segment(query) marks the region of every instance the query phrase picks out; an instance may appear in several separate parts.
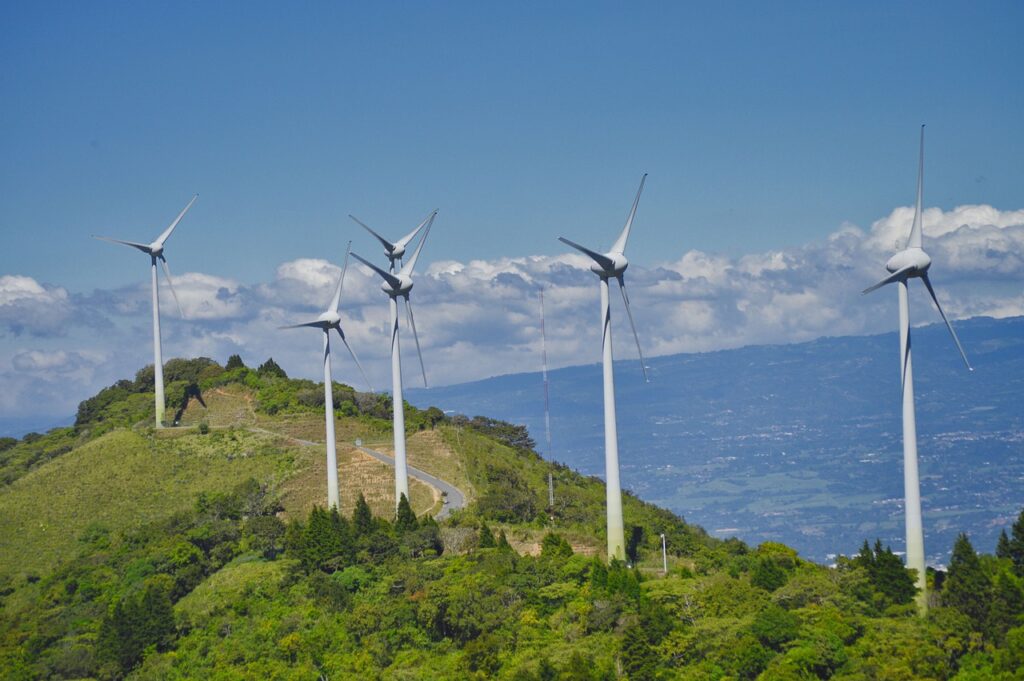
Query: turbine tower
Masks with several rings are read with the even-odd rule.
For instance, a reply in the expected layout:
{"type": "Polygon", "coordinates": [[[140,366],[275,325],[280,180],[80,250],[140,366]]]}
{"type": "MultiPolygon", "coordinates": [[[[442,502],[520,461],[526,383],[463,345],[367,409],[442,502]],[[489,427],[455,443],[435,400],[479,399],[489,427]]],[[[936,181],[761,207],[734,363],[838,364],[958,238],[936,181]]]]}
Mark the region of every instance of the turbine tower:
{"type": "Polygon", "coordinates": [[[918,464],[916,427],[914,403],[908,293],[908,279],[920,277],[948,329],[968,369],[973,371],[956,334],[940,305],[927,274],[932,260],[922,248],[922,210],[924,143],[924,125],[921,125],[919,167],[915,213],[906,248],[893,255],[886,264],[886,269],[892,274],[862,292],[866,294],[890,283],[896,283],[898,294],[904,466],[906,544],[907,567],[916,570],[917,601],[919,612],[924,613],[927,609],[926,575],[918,464]]]}
{"type": "Polygon", "coordinates": [[[146,244],[93,235],[94,238],[135,248],[150,256],[151,262],[152,313],[154,357],[155,413],[155,428],[163,428],[165,409],[164,387],[159,308],[157,261],[161,263],[167,282],[180,314],[184,317],[182,310],[174,289],[170,272],[164,253],[164,244],[183,217],[198,198],[197,193],[168,227],[153,242],[146,244]]]}
{"type": "Polygon", "coordinates": [[[646,177],[646,172],[642,179],[624,228],[609,252],[601,254],[560,236],[560,241],[584,253],[595,261],[590,268],[600,279],[603,363],[606,486],[607,531],[607,550],[608,560],[625,560],[625,547],[621,488],[619,470],[611,329],[611,320],[609,296],[609,278],[617,279],[636,343],[644,379],[648,380],[644,359],[632,315],[624,281],[624,272],[629,265],[624,252],[646,177]]]}
{"type": "Polygon", "coordinates": [[[371,391],[373,390],[360,363],[346,338],[340,322],[339,306],[349,255],[347,250],[345,261],[337,287],[327,308],[316,320],[280,327],[286,329],[305,327],[320,328],[323,332],[323,357],[327,464],[328,508],[339,508],[339,489],[334,422],[334,409],[330,352],[330,330],[336,330],[371,391]]]}
{"type": "Polygon", "coordinates": [[[355,253],[351,255],[376,272],[384,281],[381,288],[389,297],[391,333],[393,414],[393,434],[395,458],[395,502],[397,507],[402,495],[409,498],[404,416],[404,407],[400,352],[398,310],[398,297],[404,298],[405,302],[407,322],[413,333],[425,388],[427,381],[409,294],[413,286],[412,274],[437,212],[435,209],[415,231],[393,244],[372,232],[384,245],[391,264],[391,272],[385,271],[355,253]],[[398,272],[394,272],[395,260],[401,258],[408,242],[425,224],[426,228],[410,260],[404,263],[398,272]]]}

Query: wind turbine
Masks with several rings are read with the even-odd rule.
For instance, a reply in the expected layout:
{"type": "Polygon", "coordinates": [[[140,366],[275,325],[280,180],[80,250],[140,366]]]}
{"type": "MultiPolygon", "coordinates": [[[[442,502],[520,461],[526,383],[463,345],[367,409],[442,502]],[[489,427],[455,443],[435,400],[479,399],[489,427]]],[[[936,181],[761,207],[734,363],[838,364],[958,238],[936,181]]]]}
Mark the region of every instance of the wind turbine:
{"type": "MultiPolygon", "coordinates": [[[[424,388],[428,385],[409,295],[414,283],[411,276],[437,213],[435,209],[425,221],[426,229],[410,260],[404,263],[398,273],[394,272],[394,261],[404,253],[405,244],[412,234],[400,240],[402,254],[396,255],[398,248],[387,250],[389,242],[375,234],[385,245],[391,264],[391,272],[385,271],[355,253],[351,255],[376,272],[384,281],[381,288],[389,297],[391,332],[393,415],[393,433],[395,457],[395,504],[399,504],[402,494],[409,498],[403,400],[398,317],[398,297],[405,299],[407,321],[412,331],[423,376],[424,388]]],[[[425,225],[421,224],[416,231],[425,225]]]]}
{"type": "Polygon", "coordinates": [[[350,241],[341,275],[333,296],[327,308],[316,320],[280,327],[286,329],[305,327],[320,328],[323,332],[323,353],[326,441],[328,492],[328,507],[339,508],[339,490],[335,432],[334,427],[334,409],[330,352],[330,330],[336,330],[371,391],[373,390],[359,361],[346,338],[340,322],[339,307],[351,243],[350,241]]]}
{"type": "Polygon", "coordinates": [[[165,410],[163,371],[159,309],[157,262],[159,260],[180,315],[184,317],[182,310],[174,289],[170,272],[164,253],[164,244],[183,217],[198,198],[197,193],[168,227],[153,242],[146,244],[93,235],[93,238],[129,246],[148,254],[151,260],[152,317],[153,325],[155,403],[155,428],[162,428],[165,410]]]}
{"type": "Polygon", "coordinates": [[[609,252],[601,254],[560,236],[560,241],[584,253],[595,261],[589,268],[600,278],[603,363],[607,529],[607,559],[625,560],[625,548],[621,490],[619,471],[612,349],[610,304],[609,299],[609,278],[615,278],[618,282],[637,347],[644,379],[648,381],[645,363],[631,312],[623,275],[629,264],[624,252],[647,174],[642,179],[624,228],[609,252]]]}
{"type": "Polygon", "coordinates": [[[436,210],[429,215],[412,231],[394,243],[390,242],[350,213],[349,217],[377,239],[384,247],[386,256],[390,259],[390,272],[394,274],[396,261],[400,262],[403,258],[408,245],[425,225],[432,221],[437,212],[436,210]]]}
{"type": "Polygon", "coordinates": [[[893,255],[886,264],[886,268],[891,274],[876,284],[864,290],[865,294],[891,283],[898,284],[898,293],[904,466],[906,546],[907,566],[917,571],[917,604],[922,613],[927,610],[926,578],[922,518],[918,469],[917,442],[913,387],[909,317],[908,279],[920,277],[948,329],[968,369],[973,371],[955,331],[943,311],[928,276],[932,260],[922,248],[922,210],[924,143],[924,125],[921,125],[919,165],[915,214],[906,248],[893,255]]]}

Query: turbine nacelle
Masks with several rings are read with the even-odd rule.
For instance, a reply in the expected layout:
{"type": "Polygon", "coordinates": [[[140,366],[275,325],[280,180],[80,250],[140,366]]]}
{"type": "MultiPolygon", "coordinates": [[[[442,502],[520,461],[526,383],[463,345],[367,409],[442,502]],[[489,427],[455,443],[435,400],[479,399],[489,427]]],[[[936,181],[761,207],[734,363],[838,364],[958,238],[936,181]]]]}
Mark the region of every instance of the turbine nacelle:
{"type": "Polygon", "coordinates": [[[393,298],[398,296],[407,297],[414,284],[410,276],[399,273],[393,276],[397,282],[384,281],[381,285],[381,290],[393,298]],[[398,284],[393,286],[393,283],[398,284]]]}
{"type": "Polygon", "coordinates": [[[911,277],[920,276],[927,272],[931,265],[931,258],[922,248],[907,248],[893,255],[887,262],[885,266],[888,271],[892,273],[903,271],[906,277],[911,277]]]}
{"type": "Polygon", "coordinates": [[[628,260],[622,253],[605,253],[604,256],[606,260],[602,262],[596,261],[590,265],[590,270],[602,278],[616,278],[623,274],[629,265],[628,260]],[[610,267],[605,266],[610,263],[610,267]]]}
{"type": "Polygon", "coordinates": [[[341,319],[339,314],[335,311],[328,310],[322,313],[318,318],[319,321],[323,322],[325,328],[337,327],[340,331],[340,323],[341,319]]]}

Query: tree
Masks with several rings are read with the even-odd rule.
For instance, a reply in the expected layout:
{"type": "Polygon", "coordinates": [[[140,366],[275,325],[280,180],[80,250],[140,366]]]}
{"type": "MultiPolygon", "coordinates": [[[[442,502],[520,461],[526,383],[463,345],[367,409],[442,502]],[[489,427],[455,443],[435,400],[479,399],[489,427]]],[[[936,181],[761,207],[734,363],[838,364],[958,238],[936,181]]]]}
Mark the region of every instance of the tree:
{"type": "Polygon", "coordinates": [[[170,597],[173,581],[168,575],[156,575],[147,579],[140,591],[133,592],[118,600],[111,606],[101,623],[96,645],[96,655],[99,661],[121,673],[129,671],[141,660],[144,650],[152,644],[161,650],[171,642],[175,629],[174,615],[170,597]]]}
{"type": "Polygon", "coordinates": [[[621,654],[623,667],[630,681],[652,681],[656,678],[658,662],[657,654],[650,644],[645,633],[639,624],[635,624],[627,629],[623,638],[621,654]]]}
{"type": "Polygon", "coordinates": [[[242,359],[239,354],[232,354],[228,359],[226,364],[225,369],[229,371],[235,369],[242,368],[246,367],[242,359]]]}
{"type": "Polygon", "coordinates": [[[1015,574],[1019,577],[1024,577],[1024,509],[1022,509],[1017,519],[1011,529],[1011,535],[1007,552],[1009,557],[1013,563],[1015,574]]]}
{"type": "Polygon", "coordinates": [[[1003,529],[1000,534],[997,544],[995,553],[998,558],[1007,559],[1012,559],[1011,546],[1010,541],[1005,529],[1003,529]]]}
{"type": "Polygon", "coordinates": [[[418,526],[416,516],[411,507],[407,498],[403,492],[400,497],[396,514],[395,528],[396,532],[400,534],[415,530],[418,526]]]}
{"type": "Polygon", "coordinates": [[[333,572],[344,567],[346,562],[350,559],[353,547],[347,521],[332,507],[330,511],[315,506],[310,513],[308,522],[303,529],[299,556],[307,570],[319,569],[328,572],[333,572]]]}
{"type": "Polygon", "coordinates": [[[496,546],[494,535],[489,528],[486,523],[483,523],[479,532],[478,547],[482,549],[485,548],[492,548],[496,546]]]}
{"type": "Polygon", "coordinates": [[[751,584],[769,591],[774,591],[786,583],[788,576],[786,572],[776,561],[769,557],[759,559],[750,579],[751,584]]]}
{"type": "Polygon", "coordinates": [[[942,590],[942,602],[946,605],[957,609],[969,618],[977,631],[984,631],[988,616],[988,608],[992,591],[992,584],[966,534],[961,533],[955,542],[947,576],[942,590]]]}
{"type": "Polygon", "coordinates": [[[266,377],[288,379],[287,375],[285,372],[271,357],[257,368],[257,374],[262,377],[266,377]]]}
{"type": "Polygon", "coordinates": [[[374,521],[371,510],[362,493],[360,493],[353,512],[353,528],[356,535],[362,537],[369,535],[374,529],[374,521]]]}
{"type": "Polygon", "coordinates": [[[573,551],[571,545],[563,538],[557,534],[550,532],[543,538],[541,545],[541,557],[546,559],[553,560],[559,559],[563,560],[573,556],[573,551]]]}
{"type": "Polygon", "coordinates": [[[794,614],[775,604],[771,604],[756,615],[751,627],[751,633],[764,645],[775,650],[781,650],[785,644],[797,638],[800,622],[799,618],[794,614]]]}
{"type": "Polygon", "coordinates": [[[995,642],[1002,643],[1008,630],[1020,623],[1020,615],[1024,613],[1024,594],[1012,576],[1004,570],[999,572],[994,581],[992,592],[992,599],[988,614],[987,633],[995,642]]]}

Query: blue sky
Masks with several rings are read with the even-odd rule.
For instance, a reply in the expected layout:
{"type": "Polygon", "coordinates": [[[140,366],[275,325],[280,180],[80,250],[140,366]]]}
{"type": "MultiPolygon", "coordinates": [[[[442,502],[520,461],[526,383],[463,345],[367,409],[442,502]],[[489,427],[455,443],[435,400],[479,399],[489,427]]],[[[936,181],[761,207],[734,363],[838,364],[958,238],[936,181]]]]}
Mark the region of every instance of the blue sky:
{"type": "MultiPolygon", "coordinates": [[[[860,323],[791,325],[781,307],[727,297],[709,274],[703,294],[731,302],[708,318],[706,310],[645,311],[644,298],[700,276],[702,264],[747,271],[752,261],[825,266],[816,260],[851,224],[860,240],[843,253],[878,259],[828,265],[856,273],[850,289],[869,284],[913,199],[918,124],[929,124],[925,200],[946,266],[953,315],[1018,313],[1022,271],[1015,260],[1024,186],[1024,5],[1020,3],[5,3],[0,7],[0,376],[12,384],[66,361],[84,394],[147,361],[146,262],[136,254],[87,238],[97,233],[146,242],[158,234],[195,191],[201,198],[169,242],[168,259],[179,277],[191,323],[167,321],[165,356],[234,350],[279,356],[271,322],[318,307],[348,238],[363,255],[379,257],[376,246],[345,217],[349,213],[397,237],[434,208],[441,210],[423,257],[422,305],[477,344],[471,350],[435,330],[436,382],[478,378],[502,369],[532,368],[534,337],[524,337],[512,356],[494,350],[510,338],[493,314],[517,320],[507,279],[579,289],[581,306],[597,301],[586,275],[560,272],[577,264],[554,238],[561,234],[595,247],[608,247],[622,223],[642,172],[650,173],[629,250],[639,320],[653,354],[884,329],[873,312],[894,312],[892,302],[828,296],[819,284],[788,282],[784,295],[823,295],[839,319],[860,323]],[[780,309],[778,321],[748,319],[745,304],[780,309]],[[500,363],[467,361],[474,350],[500,363]],[[73,320],[85,329],[67,330],[55,320],[73,320]]],[[[367,277],[353,284],[353,323],[375,331],[386,309],[367,277]]],[[[555,364],[597,360],[572,345],[550,347],[555,364]]],[[[316,365],[295,348],[293,372],[315,376],[316,365]]],[[[387,375],[383,356],[366,351],[378,384],[387,375]]],[[[47,392],[19,397],[18,410],[37,409],[47,392]]],[[[573,330],[575,297],[566,292],[564,328],[573,330]]]]}
{"type": "Polygon", "coordinates": [[[912,199],[917,124],[929,123],[929,199],[941,207],[973,202],[1015,208],[1024,182],[1024,46],[1021,3],[756,3],[658,4],[542,3],[306,3],[6,3],[2,11],[0,145],[0,219],[5,241],[0,268],[84,289],[132,280],[120,253],[83,239],[96,230],[142,239],[159,232],[194,191],[202,197],[174,245],[179,265],[252,281],[267,275],[280,259],[321,253],[358,236],[345,216],[352,212],[374,225],[402,232],[435,206],[442,210],[427,258],[461,259],[560,252],[555,236],[564,231],[602,244],[622,221],[639,174],[650,172],[641,231],[631,248],[633,260],[648,261],[690,248],[733,254],[805,243],[848,221],[861,225],[912,199]]]}

